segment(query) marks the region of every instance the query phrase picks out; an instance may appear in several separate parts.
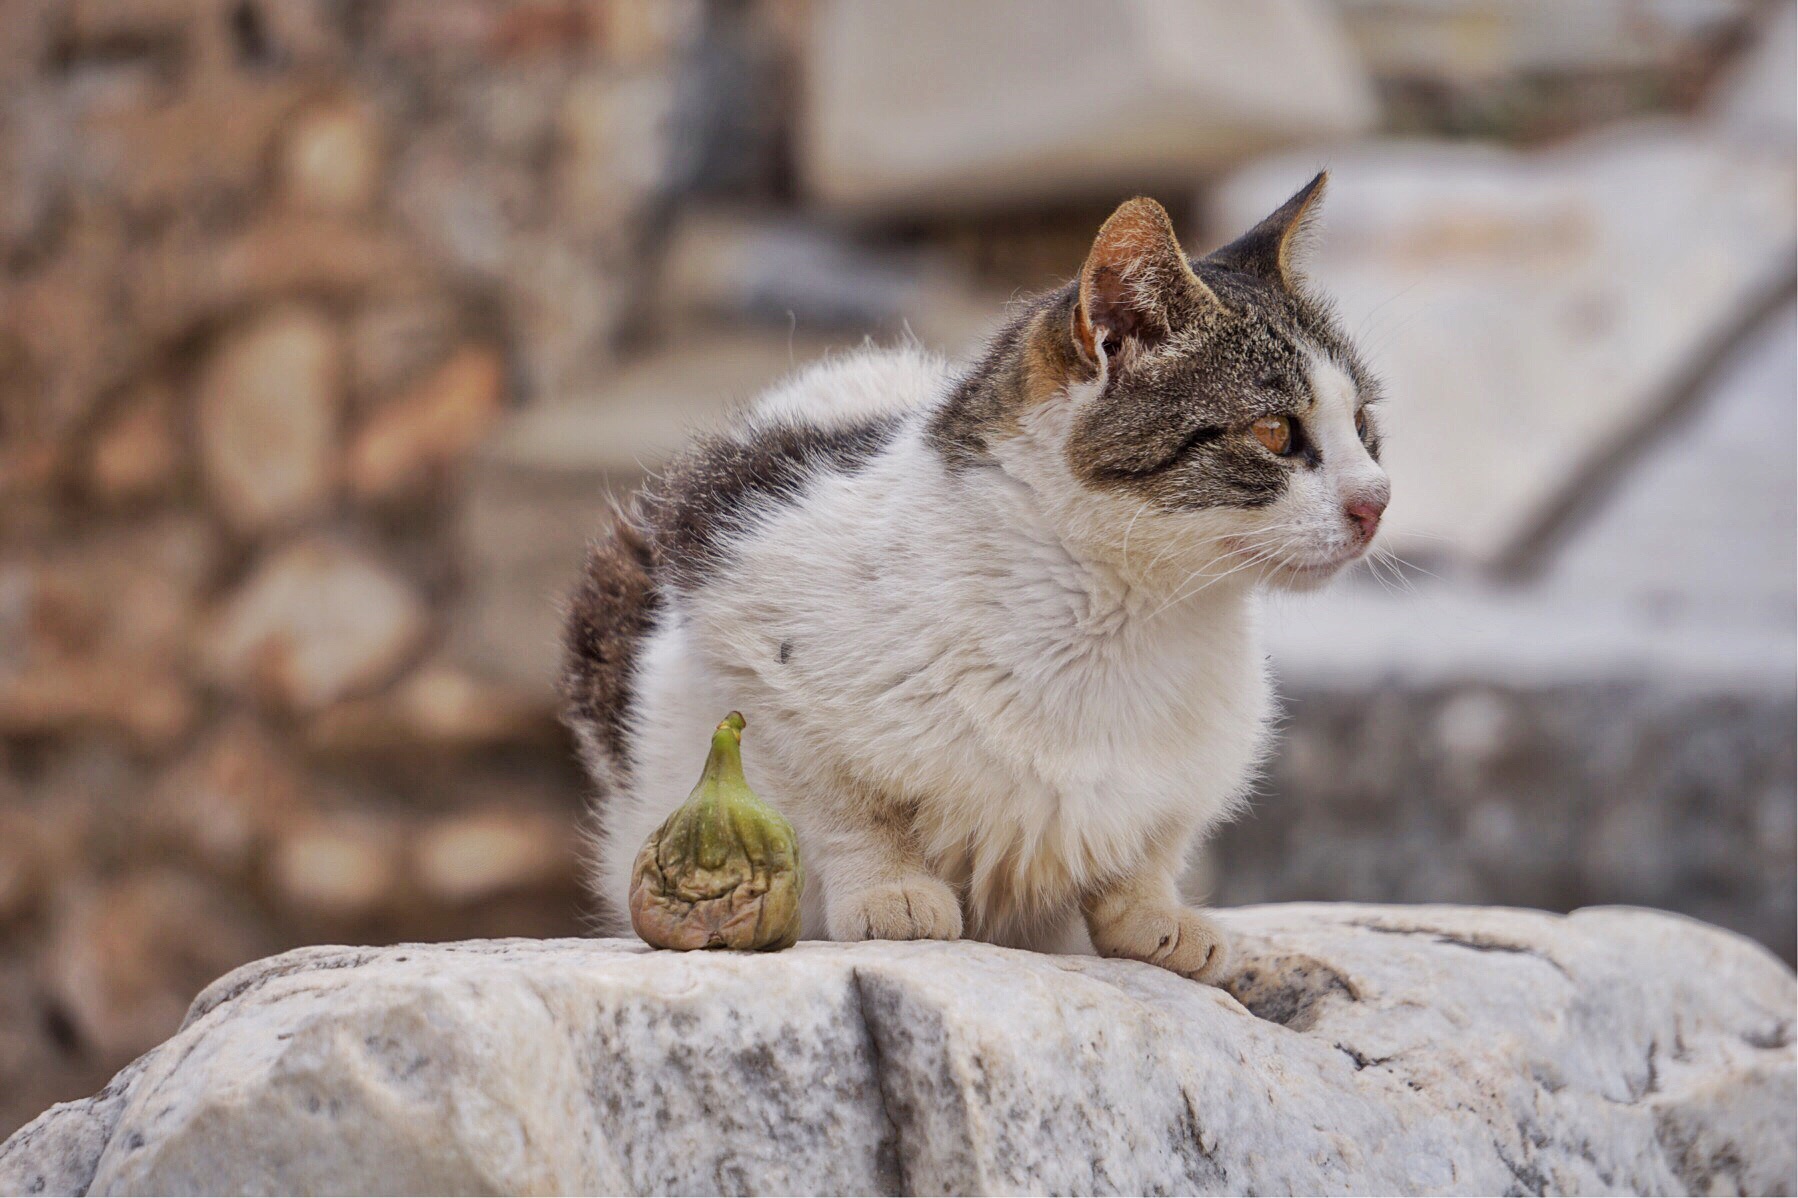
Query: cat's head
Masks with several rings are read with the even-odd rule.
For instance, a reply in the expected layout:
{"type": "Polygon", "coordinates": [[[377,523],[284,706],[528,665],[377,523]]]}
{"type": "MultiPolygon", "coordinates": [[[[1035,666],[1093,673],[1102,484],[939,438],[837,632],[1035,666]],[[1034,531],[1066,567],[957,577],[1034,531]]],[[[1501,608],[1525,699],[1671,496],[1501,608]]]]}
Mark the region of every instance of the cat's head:
{"type": "Polygon", "coordinates": [[[981,438],[993,456],[1033,478],[1070,536],[1142,577],[1178,587],[1231,576],[1293,589],[1315,588],[1367,551],[1388,501],[1389,481],[1378,460],[1377,386],[1323,303],[1307,292],[1297,269],[1297,248],[1326,183],[1322,173],[1240,239],[1198,260],[1188,259],[1162,206],[1144,197],[1126,202],[1103,224],[1076,281],[1042,301],[1016,325],[1006,363],[988,364],[1009,379],[1005,430],[981,438]]]}

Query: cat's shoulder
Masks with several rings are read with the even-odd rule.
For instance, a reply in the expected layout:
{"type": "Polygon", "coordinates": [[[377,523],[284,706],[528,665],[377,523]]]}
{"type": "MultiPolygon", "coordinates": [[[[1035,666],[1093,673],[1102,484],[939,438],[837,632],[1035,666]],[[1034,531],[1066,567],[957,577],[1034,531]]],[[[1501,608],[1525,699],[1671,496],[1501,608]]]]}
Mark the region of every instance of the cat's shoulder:
{"type": "Polygon", "coordinates": [[[709,572],[736,533],[751,524],[755,515],[798,502],[808,483],[822,473],[855,473],[896,439],[909,414],[929,406],[945,392],[951,375],[948,361],[915,346],[867,347],[835,353],[799,369],[711,431],[696,436],[668,465],[639,505],[659,562],[669,568],[676,583],[692,584],[709,572]]]}

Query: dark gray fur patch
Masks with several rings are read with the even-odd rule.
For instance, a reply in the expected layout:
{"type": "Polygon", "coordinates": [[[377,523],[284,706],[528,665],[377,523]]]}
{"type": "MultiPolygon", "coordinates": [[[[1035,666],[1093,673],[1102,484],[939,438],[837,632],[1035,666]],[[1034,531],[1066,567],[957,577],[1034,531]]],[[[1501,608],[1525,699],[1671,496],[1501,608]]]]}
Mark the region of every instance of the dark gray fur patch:
{"type": "Polygon", "coordinates": [[[674,585],[688,590],[700,584],[726,560],[731,542],[769,510],[796,502],[811,479],[824,472],[849,473],[861,467],[891,441],[901,421],[893,415],[826,430],[793,423],[761,425],[742,436],[715,436],[696,441],[670,464],[659,483],[639,499],[658,567],[674,585]]]}
{"type": "Polygon", "coordinates": [[[652,627],[660,604],[654,584],[652,547],[639,526],[628,517],[619,517],[590,547],[582,576],[572,597],[564,633],[564,667],[562,679],[565,723],[577,731],[588,730],[622,766],[628,758],[626,717],[633,698],[633,674],[640,643],[652,627]]]}
{"type": "Polygon", "coordinates": [[[963,372],[944,403],[932,413],[926,429],[926,440],[952,468],[967,468],[989,463],[992,438],[1006,430],[1027,399],[1024,395],[1026,360],[1030,334],[1041,316],[1045,323],[1059,323],[1066,331],[1068,354],[1073,355],[1071,320],[1076,296],[1076,283],[1070,283],[1057,290],[1025,301],[1021,309],[991,338],[984,353],[963,372]]]}
{"type": "Polygon", "coordinates": [[[633,674],[642,642],[653,627],[663,601],[663,585],[686,589],[699,584],[727,558],[731,541],[771,508],[798,500],[808,480],[825,471],[854,471],[890,442],[900,423],[896,417],[871,420],[839,429],[824,430],[791,424],[760,425],[743,434],[701,438],[677,457],[653,488],[643,491],[592,545],[579,583],[571,599],[564,637],[565,661],[562,684],[565,721],[577,731],[590,731],[621,769],[629,769],[628,716],[634,699],[633,674]]]}

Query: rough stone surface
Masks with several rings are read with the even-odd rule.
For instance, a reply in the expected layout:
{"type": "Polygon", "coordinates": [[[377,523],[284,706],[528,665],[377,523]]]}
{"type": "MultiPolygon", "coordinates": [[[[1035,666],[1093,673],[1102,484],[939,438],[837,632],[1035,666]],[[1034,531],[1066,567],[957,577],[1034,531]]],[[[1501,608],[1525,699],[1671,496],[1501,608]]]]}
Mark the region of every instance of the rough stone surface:
{"type": "Polygon", "coordinates": [[[386,680],[415,648],[426,630],[427,613],[405,582],[376,561],[346,546],[323,540],[299,543],[264,563],[225,606],[214,624],[206,649],[211,673],[231,686],[293,709],[314,710],[386,680]]]}
{"type": "Polygon", "coordinates": [[[802,147],[802,171],[814,195],[826,204],[887,217],[1187,183],[1193,175],[1275,146],[1337,138],[1367,130],[1377,116],[1372,91],[1330,13],[1320,5],[1293,3],[1245,8],[1211,0],[1182,4],[1135,0],[1112,6],[1101,21],[1076,0],[1008,0],[966,6],[948,0],[909,0],[900,4],[821,4],[810,32],[802,147]]]}
{"type": "Polygon", "coordinates": [[[205,475],[227,519],[240,530],[255,530],[309,513],[322,505],[330,492],[339,403],[340,345],[334,326],[319,313],[297,308],[270,314],[225,344],[208,366],[199,390],[199,443],[205,475]]]}
{"type": "Polygon", "coordinates": [[[1791,961],[1798,931],[1794,918],[1794,722],[1798,715],[1791,692],[1589,681],[1583,685],[1520,687],[1490,681],[1414,686],[1390,679],[1384,687],[1307,685],[1289,678],[1282,688],[1290,713],[1281,743],[1247,814],[1223,828],[1210,849],[1217,873],[1210,897],[1226,904],[1317,900],[1549,904],[1563,910],[1610,902],[1673,908],[1753,937],[1791,961]]]}
{"type": "Polygon", "coordinates": [[[397,884],[399,850],[393,830],[375,819],[353,814],[315,820],[286,837],[273,853],[270,868],[273,885],[285,903],[329,920],[353,920],[370,916],[392,896],[397,884]]]}
{"type": "Polygon", "coordinates": [[[1739,138],[1756,140],[1788,150],[1798,138],[1798,106],[1793,105],[1792,82],[1798,71],[1798,8],[1789,3],[1767,6],[1755,46],[1722,87],[1712,111],[1725,131],[1739,138]]]}
{"type": "Polygon", "coordinates": [[[378,191],[381,168],[379,138],[370,114],[349,103],[340,101],[318,104],[301,114],[287,133],[280,159],[286,198],[297,205],[327,212],[352,213],[368,208],[378,191]]]}
{"type": "Polygon", "coordinates": [[[204,1192],[1310,1192],[1564,1193],[1789,1192],[1794,1185],[1793,975],[1760,948],[1704,925],[1635,909],[1590,909],[1566,918],[1504,909],[1297,906],[1241,909],[1225,916],[1239,937],[1241,969],[1226,991],[1197,985],[1148,966],[959,944],[805,944],[779,955],[669,954],[624,941],[521,941],[302,950],[238,969],[200,994],[182,1031],[93,1098],[53,1108],[0,1147],[0,1191],[39,1193],[204,1192]]]}
{"type": "Polygon", "coordinates": [[[320,713],[306,728],[305,744],[310,748],[326,754],[400,755],[420,751],[436,754],[522,744],[562,743],[554,735],[556,726],[547,706],[536,697],[438,661],[422,665],[403,681],[379,695],[337,704],[320,713]]]}
{"type": "Polygon", "coordinates": [[[1573,6],[1545,0],[1337,0],[1343,22],[1365,65],[1378,75],[1430,80],[1439,86],[1523,75],[1588,74],[1652,67],[1671,68],[1739,19],[1747,6],[1738,0],[1689,0],[1683,3],[1642,3],[1637,0],[1585,0],[1573,6]]]}
{"type": "Polygon", "coordinates": [[[168,870],[154,869],[120,879],[65,890],[58,934],[50,947],[49,980],[55,997],[72,1022],[75,1035],[108,1055],[129,1056],[150,1048],[174,1025],[193,990],[237,960],[273,949],[228,898],[195,878],[168,870]]]}
{"type": "Polygon", "coordinates": [[[86,481],[89,492],[103,504],[123,504],[153,498],[168,490],[181,469],[183,450],[175,425],[173,396],[164,387],[149,386],[129,398],[99,432],[89,448],[86,481]]]}
{"type": "Polygon", "coordinates": [[[493,811],[453,817],[428,830],[418,841],[414,856],[419,885],[435,900],[459,905],[478,902],[506,892],[520,890],[567,874],[573,849],[565,826],[561,821],[524,817],[509,812],[493,811]]]}
{"type": "Polygon", "coordinates": [[[382,498],[414,487],[462,458],[482,437],[500,414],[503,397],[503,366],[497,354],[481,348],[468,348],[457,353],[421,382],[377,413],[357,436],[349,451],[348,466],[351,489],[364,498],[382,498]]]}

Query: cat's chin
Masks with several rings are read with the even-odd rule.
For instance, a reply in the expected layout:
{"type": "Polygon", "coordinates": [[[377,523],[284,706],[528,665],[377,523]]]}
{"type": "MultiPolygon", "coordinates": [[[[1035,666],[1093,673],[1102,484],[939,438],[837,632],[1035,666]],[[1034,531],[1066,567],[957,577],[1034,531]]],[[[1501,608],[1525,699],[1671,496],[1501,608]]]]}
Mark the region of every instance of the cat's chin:
{"type": "Polygon", "coordinates": [[[1315,591],[1325,586],[1345,569],[1361,558],[1361,553],[1356,551],[1330,561],[1315,563],[1292,562],[1284,563],[1267,577],[1265,585],[1270,588],[1299,593],[1315,591]]]}

